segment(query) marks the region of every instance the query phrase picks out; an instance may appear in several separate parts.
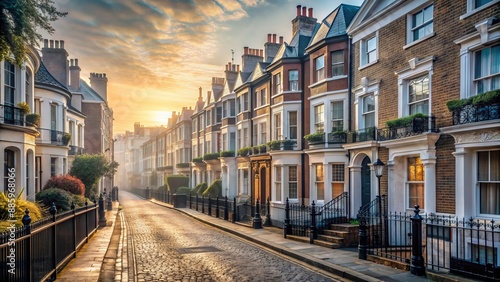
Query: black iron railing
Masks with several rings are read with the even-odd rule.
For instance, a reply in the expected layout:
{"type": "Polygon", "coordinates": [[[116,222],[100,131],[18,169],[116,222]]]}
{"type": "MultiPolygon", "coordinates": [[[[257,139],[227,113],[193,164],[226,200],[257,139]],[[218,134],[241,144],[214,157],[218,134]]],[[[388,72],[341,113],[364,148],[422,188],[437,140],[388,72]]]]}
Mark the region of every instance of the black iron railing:
{"type": "Polygon", "coordinates": [[[422,134],[428,132],[439,132],[435,125],[435,117],[431,116],[432,117],[416,117],[406,126],[383,128],[377,130],[377,140],[380,141],[392,140],[397,139],[409,137],[422,134]]]}
{"type": "Polygon", "coordinates": [[[322,231],[326,228],[331,224],[349,223],[349,198],[347,192],[344,192],[339,195],[324,205],[318,208],[315,215],[316,217],[316,230],[318,234],[322,234],[322,231]]]}
{"type": "Polygon", "coordinates": [[[347,143],[347,132],[340,132],[342,133],[334,132],[330,132],[332,133],[328,133],[327,138],[328,138],[327,141],[329,144],[342,144],[347,143]]]}
{"type": "Polygon", "coordinates": [[[377,130],[376,127],[367,127],[369,128],[360,129],[356,131],[350,132],[350,136],[348,136],[347,141],[349,143],[353,142],[352,143],[368,141],[375,141],[376,139],[376,134],[377,130]]]}
{"type": "Polygon", "coordinates": [[[66,146],[68,145],[70,140],[64,137],[66,133],[62,131],[60,131],[49,129],[38,128],[37,130],[40,132],[40,136],[37,138],[41,144],[49,144],[60,146],[66,146]]]}
{"type": "Polygon", "coordinates": [[[471,123],[491,120],[500,119],[500,103],[492,103],[494,104],[477,106],[471,105],[466,105],[461,108],[457,109],[452,112],[452,121],[453,125],[466,124],[471,123]]]}
{"type": "Polygon", "coordinates": [[[0,234],[0,281],[41,281],[56,277],[56,273],[71,259],[75,256],[77,249],[87,242],[89,237],[97,230],[98,224],[98,204],[89,204],[87,206],[49,217],[31,224],[31,219],[28,212],[23,219],[24,226],[0,234]],[[13,268],[15,271],[8,271],[13,268]]]}
{"type": "Polygon", "coordinates": [[[23,126],[25,125],[24,118],[24,111],[20,108],[13,106],[0,104],[0,121],[3,121],[3,123],[7,124],[23,126]]]}
{"type": "Polygon", "coordinates": [[[81,155],[85,153],[85,149],[83,147],[73,146],[75,145],[70,145],[70,149],[68,153],[70,155],[81,155]]]}

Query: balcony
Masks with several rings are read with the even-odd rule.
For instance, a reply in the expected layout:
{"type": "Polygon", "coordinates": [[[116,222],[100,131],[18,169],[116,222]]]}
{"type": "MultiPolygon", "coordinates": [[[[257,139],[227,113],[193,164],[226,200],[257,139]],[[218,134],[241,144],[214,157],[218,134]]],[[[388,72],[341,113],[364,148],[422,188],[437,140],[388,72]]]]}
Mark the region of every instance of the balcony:
{"type": "Polygon", "coordinates": [[[60,131],[48,129],[38,128],[40,135],[37,139],[37,143],[40,144],[50,144],[60,146],[68,146],[69,143],[71,139],[71,134],[60,131]]]}
{"type": "Polygon", "coordinates": [[[495,103],[488,105],[465,105],[459,108],[452,111],[452,121],[453,125],[457,125],[466,124],[485,121],[491,120],[500,119],[500,103],[495,103]]]}
{"type": "Polygon", "coordinates": [[[369,128],[359,129],[360,130],[350,132],[348,135],[349,138],[346,139],[346,143],[353,143],[369,141],[376,141],[377,136],[376,135],[377,131],[377,127],[367,127],[369,128]]]}
{"type": "Polygon", "coordinates": [[[68,155],[74,156],[75,155],[81,155],[85,153],[85,149],[81,147],[71,145],[69,150],[68,155]]]}
{"type": "Polygon", "coordinates": [[[432,117],[415,117],[410,120],[407,124],[403,124],[398,126],[393,126],[386,128],[382,128],[377,130],[377,141],[383,141],[399,139],[413,136],[420,135],[427,132],[439,132],[435,125],[435,117],[431,116],[432,117]]]}
{"type": "Polygon", "coordinates": [[[0,104],[0,121],[1,121],[5,124],[16,125],[21,126],[25,126],[24,117],[24,113],[25,113],[23,109],[13,106],[0,104]]]}
{"type": "Polygon", "coordinates": [[[274,140],[267,143],[267,146],[271,152],[273,151],[277,151],[296,150],[297,148],[297,140],[293,139],[286,139],[284,140],[274,140]]]}

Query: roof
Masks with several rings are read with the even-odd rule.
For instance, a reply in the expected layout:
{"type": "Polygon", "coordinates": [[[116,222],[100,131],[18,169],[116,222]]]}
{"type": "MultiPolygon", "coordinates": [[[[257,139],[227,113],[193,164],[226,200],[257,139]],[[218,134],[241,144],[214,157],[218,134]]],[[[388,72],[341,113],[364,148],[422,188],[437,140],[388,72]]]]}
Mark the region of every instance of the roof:
{"type": "Polygon", "coordinates": [[[309,45],[312,46],[324,39],[338,36],[346,34],[346,29],[358,11],[360,7],[346,4],[342,4],[339,6],[326,17],[322,21],[318,30],[312,39],[309,45]]]}
{"type": "Polygon", "coordinates": [[[57,89],[63,92],[69,96],[71,96],[71,94],[67,87],[65,86],[53,77],[47,69],[42,60],[41,64],[34,77],[35,84],[38,84],[38,87],[42,85],[57,89]]]}
{"type": "Polygon", "coordinates": [[[83,95],[83,101],[90,101],[101,102],[105,102],[103,98],[84,81],[85,80],[80,79],[80,86],[79,91],[74,91],[80,93],[83,95]]]}
{"type": "Polygon", "coordinates": [[[252,71],[252,75],[248,78],[247,82],[250,82],[255,81],[262,77],[266,74],[265,68],[270,64],[268,63],[262,62],[258,62],[255,67],[253,73],[252,71]]]}

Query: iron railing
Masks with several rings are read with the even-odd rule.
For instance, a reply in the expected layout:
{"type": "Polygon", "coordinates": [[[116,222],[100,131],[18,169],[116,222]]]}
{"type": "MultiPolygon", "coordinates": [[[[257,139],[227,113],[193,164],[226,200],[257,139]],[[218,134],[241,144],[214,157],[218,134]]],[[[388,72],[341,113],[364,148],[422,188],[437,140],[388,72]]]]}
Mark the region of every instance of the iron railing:
{"type": "Polygon", "coordinates": [[[49,129],[39,128],[37,129],[40,133],[40,135],[37,139],[40,143],[44,144],[49,143],[53,145],[62,146],[68,146],[70,140],[68,140],[62,137],[66,134],[64,133],[66,132],[49,129]]]}
{"type": "Polygon", "coordinates": [[[81,155],[85,153],[85,148],[72,145],[70,145],[70,151],[69,149],[68,155],[81,155]]]}
{"type": "Polygon", "coordinates": [[[24,111],[20,108],[14,106],[8,105],[4,105],[0,104],[0,121],[1,121],[6,124],[16,125],[23,126],[25,125],[24,116],[24,111]]]}
{"type": "Polygon", "coordinates": [[[489,105],[482,105],[478,106],[472,105],[466,105],[460,108],[453,111],[452,114],[452,121],[453,125],[467,124],[470,123],[485,121],[497,119],[500,119],[500,103],[493,103],[489,105]]]}
{"type": "Polygon", "coordinates": [[[422,134],[426,132],[439,132],[435,125],[435,116],[429,117],[415,117],[409,125],[405,126],[382,128],[377,130],[377,140],[380,141],[392,140],[414,136],[422,134]]]}
{"type": "Polygon", "coordinates": [[[348,143],[352,142],[352,143],[368,141],[375,141],[376,139],[377,128],[375,127],[367,127],[369,128],[360,129],[356,131],[350,132],[351,136],[349,137],[347,141],[348,143]]]}
{"type": "Polygon", "coordinates": [[[87,242],[89,237],[97,230],[98,224],[98,204],[93,204],[46,218],[31,224],[31,220],[28,210],[23,220],[24,226],[13,230],[0,233],[0,281],[41,281],[56,277],[56,273],[71,259],[75,256],[76,252],[81,246],[87,242]]]}
{"type": "Polygon", "coordinates": [[[315,214],[316,218],[316,231],[321,235],[323,230],[333,224],[348,223],[350,219],[349,216],[349,198],[347,192],[343,192],[323,206],[319,207],[315,214]]]}
{"type": "Polygon", "coordinates": [[[327,141],[329,144],[342,144],[347,143],[347,132],[343,132],[339,133],[335,132],[330,132],[332,133],[328,133],[327,138],[328,138],[327,141]]]}

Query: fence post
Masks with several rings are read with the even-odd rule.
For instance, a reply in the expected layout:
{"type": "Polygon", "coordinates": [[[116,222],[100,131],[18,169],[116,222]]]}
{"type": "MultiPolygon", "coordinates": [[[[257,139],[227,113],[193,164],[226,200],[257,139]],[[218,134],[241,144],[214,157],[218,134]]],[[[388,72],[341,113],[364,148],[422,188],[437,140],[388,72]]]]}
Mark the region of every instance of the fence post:
{"type": "Polygon", "coordinates": [[[151,192],[148,186],[146,189],[146,197],[144,198],[149,199],[151,198],[150,193],[151,192]]]}
{"type": "Polygon", "coordinates": [[[272,226],[271,220],[270,209],[270,199],[268,196],[266,204],[266,218],[264,224],[264,226],[268,226],[266,227],[272,226]]]}
{"type": "Polygon", "coordinates": [[[262,220],[260,214],[260,210],[259,199],[256,200],[255,214],[253,219],[252,220],[252,224],[254,229],[261,229],[262,227],[262,220]]]}
{"type": "Polygon", "coordinates": [[[232,223],[235,223],[236,222],[237,212],[236,197],[234,197],[233,206],[233,210],[232,223]]]}
{"type": "Polygon", "coordinates": [[[112,206],[112,200],[110,195],[108,195],[107,198],[107,210],[110,211],[111,211],[113,207],[112,206]]]}
{"type": "MultiPolygon", "coordinates": [[[[53,236],[53,254],[53,267],[54,271],[52,277],[55,280],[57,277],[57,258],[56,254],[57,248],[56,244],[57,226],[55,223],[53,226],[54,231],[53,236]]],[[[51,208],[50,206],[49,212],[52,216],[52,221],[55,222],[56,222],[56,217],[57,209],[54,202],[53,202],[51,208]]]]}
{"type": "Polygon", "coordinates": [[[73,215],[72,226],[73,224],[73,252],[74,250],[73,258],[77,257],[76,256],[76,250],[77,244],[76,240],[77,236],[76,223],[76,215],[75,206],[74,202],[72,202],[71,207],[73,215]]]}
{"type": "Polygon", "coordinates": [[[216,217],[219,218],[220,214],[220,208],[219,201],[219,197],[217,194],[216,202],[217,200],[216,207],[216,217]]]}
{"type": "Polygon", "coordinates": [[[287,235],[291,232],[289,232],[291,228],[290,223],[290,218],[289,211],[290,213],[289,200],[287,196],[286,201],[285,210],[285,214],[284,229],[283,227],[284,233],[284,238],[287,238],[287,235]]]}
{"type": "Polygon", "coordinates": [[[225,199],[225,205],[224,216],[224,220],[226,220],[227,221],[229,217],[228,203],[228,199],[226,194],[225,199]]]}
{"type": "Polygon", "coordinates": [[[366,260],[367,258],[367,225],[366,218],[364,217],[359,217],[359,215],[358,214],[359,224],[359,235],[358,254],[358,258],[361,259],[366,260]]]}
{"type": "Polygon", "coordinates": [[[32,219],[31,218],[29,214],[29,209],[25,209],[25,214],[22,219],[22,222],[24,226],[26,231],[26,235],[29,235],[27,239],[28,241],[27,245],[28,247],[26,251],[27,273],[29,277],[29,281],[32,281],[32,273],[31,268],[32,264],[31,253],[32,246],[31,241],[31,228],[30,224],[32,219]]]}
{"type": "Polygon", "coordinates": [[[88,243],[88,234],[89,236],[88,227],[88,203],[86,199],[85,202],[85,211],[86,209],[85,216],[85,223],[86,239],[86,243],[88,243]]]}
{"type": "Polygon", "coordinates": [[[107,220],[105,216],[104,204],[104,200],[102,194],[101,194],[99,198],[99,226],[101,227],[105,227],[107,222],[107,220]]]}
{"type": "Polygon", "coordinates": [[[208,215],[212,216],[210,215],[212,215],[212,210],[211,212],[212,207],[211,202],[211,198],[209,195],[208,200],[208,215]]]}
{"type": "Polygon", "coordinates": [[[196,196],[196,211],[198,211],[198,193],[196,196]]]}
{"type": "Polygon", "coordinates": [[[422,218],[419,214],[420,210],[419,209],[419,205],[415,205],[415,209],[414,211],[415,215],[411,218],[412,224],[412,255],[411,259],[410,272],[415,275],[419,276],[423,276],[425,273],[424,263],[424,259],[422,255],[422,218]]]}
{"type": "Polygon", "coordinates": [[[189,208],[192,209],[192,202],[191,193],[189,193],[189,208]]]}
{"type": "Polygon", "coordinates": [[[202,211],[200,212],[205,213],[204,198],[203,194],[202,197],[202,211]]]}
{"type": "Polygon", "coordinates": [[[309,239],[310,244],[313,244],[316,237],[315,233],[316,225],[316,214],[315,207],[315,203],[313,200],[311,207],[311,219],[310,234],[309,239]]]}

